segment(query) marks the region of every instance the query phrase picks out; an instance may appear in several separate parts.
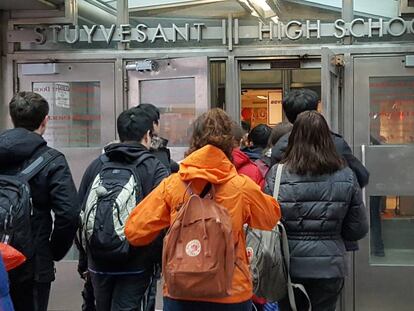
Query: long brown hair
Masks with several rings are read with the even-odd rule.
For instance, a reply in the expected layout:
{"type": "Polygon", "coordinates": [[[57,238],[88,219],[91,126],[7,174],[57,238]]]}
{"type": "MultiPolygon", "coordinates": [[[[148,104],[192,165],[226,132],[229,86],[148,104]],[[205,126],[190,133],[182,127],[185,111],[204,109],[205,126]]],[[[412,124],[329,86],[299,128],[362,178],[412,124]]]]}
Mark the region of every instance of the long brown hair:
{"type": "Polygon", "coordinates": [[[232,121],[225,111],[218,108],[214,108],[199,116],[195,121],[193,125],[193,133],[190,142],[190,146],[186,154],[186,156],[199,149],[209,144],[221,149],[230,160],[233,147],[232,121]]]}
{"type": "Polygon", "coordinates": [[[285,163],[290,171],[297,174],[302,175],[308,174],[313,175],[331,174],[344,167],[344,163],[342,159],[338,154],[335,148],[329,127],[326,121],[322,115],[316,111],[306,111],[299,114],[294,124],[292,131],[290,135],[287,149],[284,158],[280,163],[285,163]]]}

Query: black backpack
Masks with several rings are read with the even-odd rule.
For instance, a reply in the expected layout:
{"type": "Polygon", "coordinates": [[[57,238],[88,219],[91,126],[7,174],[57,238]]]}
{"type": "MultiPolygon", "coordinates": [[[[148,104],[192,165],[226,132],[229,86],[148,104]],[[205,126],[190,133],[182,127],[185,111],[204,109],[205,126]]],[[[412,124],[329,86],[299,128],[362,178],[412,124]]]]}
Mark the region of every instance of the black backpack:
{"type": "Polygon", "coordinates": [[[142,184],[140,178],[136,172],[136,168],[146,159],[153,156],[147,153],[130,163],[111,161],[105,154],[100,157],[103,164],[100,170],[89,189],[88,195],[82,209],[82,217],[81,240],[83,248],[88,251],[94,260],[99,260],[120,263],[128,260],[129,250],[129,244],[124,234],[125,222],[132,211],[143,198],[142,184]]]}
{"type": "Polygon", "coordinates": [[[33,208],[29,181],[58,156],[61,154],[56,151],[51,149],[41,155],[22,171],[16,174],[0,174],[0,241],[12,246],[24,254],[27,258],[31,258],[34,253],[35,244],[36,240],[31,229],[31,217],[33,214],[33,208]]]}

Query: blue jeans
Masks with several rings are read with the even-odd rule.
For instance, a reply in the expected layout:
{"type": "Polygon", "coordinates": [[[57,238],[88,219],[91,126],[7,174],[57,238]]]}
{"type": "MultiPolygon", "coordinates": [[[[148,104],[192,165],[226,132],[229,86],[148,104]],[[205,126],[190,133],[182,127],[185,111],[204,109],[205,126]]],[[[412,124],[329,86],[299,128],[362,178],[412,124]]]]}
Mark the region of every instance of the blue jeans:
{"type": "Polygon", "coordinates": [[[166,311],[252,311],[252,304],[251,300],[239,303],[230,304],[207,302],[189,301],[181,300],[177,300],[166,297],[164,297],[164,306],[163,310],[166,311]]]}

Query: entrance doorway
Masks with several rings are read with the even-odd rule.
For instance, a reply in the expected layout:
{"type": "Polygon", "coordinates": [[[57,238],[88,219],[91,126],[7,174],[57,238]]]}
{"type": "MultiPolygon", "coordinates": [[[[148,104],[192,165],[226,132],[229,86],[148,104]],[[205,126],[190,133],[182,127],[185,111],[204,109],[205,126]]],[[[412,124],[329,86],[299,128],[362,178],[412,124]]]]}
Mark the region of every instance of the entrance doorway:
{"type": "Polygon", "coordinates": [[[414,69],[407,61],[406,56],[356,56],[353,62],[354,78],[354,151],[360,156],[370,173],[370,182],[365,190],[367,207],[370,214],[370,233],[360,244],[360,251],[355,253],[355,311],[372,310],[384,311],[393,309],[404,311],[412,310],[414,302],[412,291],[414,284],[413,274],[414,270],[414,161],[414,69]]]}
{"type": "Polygon", "coordinates": [[[298,59],[280,59],[271,61],[248,61],[240,63],[240,81],[241,85],[240,106],[240,120],[245,122],[252,128],[260,124],[265,124],[272,126],[282,122],[288,122],[283,113],[282,106],[282,100],[292,89],[306,88],[314,90],[320,98],[321,94],[321,72],[319,60],[305,61],[298,59]]]}

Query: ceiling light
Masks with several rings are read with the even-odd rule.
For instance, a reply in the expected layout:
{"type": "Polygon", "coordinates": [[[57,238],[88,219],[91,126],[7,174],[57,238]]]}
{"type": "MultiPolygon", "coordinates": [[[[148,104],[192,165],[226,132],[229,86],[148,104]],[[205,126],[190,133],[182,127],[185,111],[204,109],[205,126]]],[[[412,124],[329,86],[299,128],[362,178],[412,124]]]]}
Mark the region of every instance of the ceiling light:
{"type": "Polygon", "coordinates": [[[279,22],[279,18],[276,14],[276,16],[271,17],[272,22],[277,24],[279,22]]]}
{"type": "Polygon", "coordinates": [[[267,4],[266,0],[249,0],[254,4],[258,5],[260,8],[266,12],[268,11],[272,11],[272,10],[268,4],[267,4]]]}

